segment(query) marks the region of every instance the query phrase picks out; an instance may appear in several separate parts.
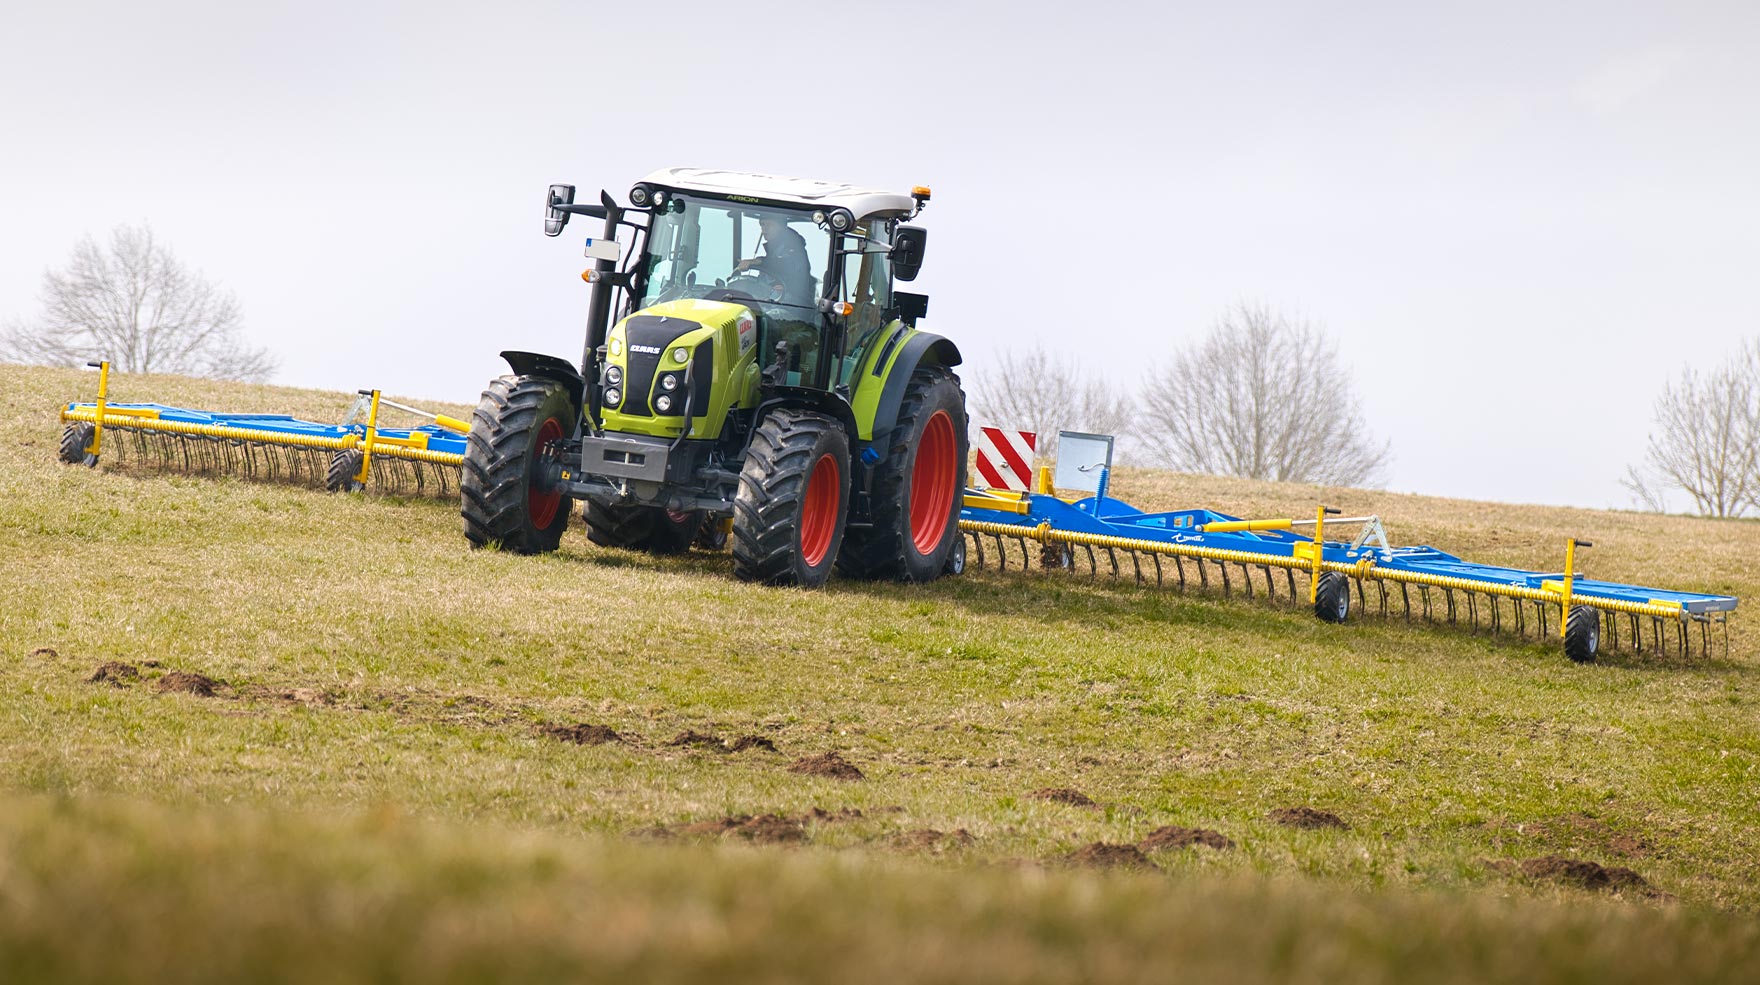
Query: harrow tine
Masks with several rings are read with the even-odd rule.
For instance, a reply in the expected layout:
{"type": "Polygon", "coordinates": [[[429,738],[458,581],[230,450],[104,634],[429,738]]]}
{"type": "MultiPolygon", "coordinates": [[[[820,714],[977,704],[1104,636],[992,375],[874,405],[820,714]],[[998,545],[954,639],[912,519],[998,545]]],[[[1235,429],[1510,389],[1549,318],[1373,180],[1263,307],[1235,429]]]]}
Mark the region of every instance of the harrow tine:
{"type": "Polygon", "coordinates": [[[1143,584],[1143,576],[1137,551],[1132,550],[1128,552],[1132,562],[1135,578],[1135,583],[1139,585],[1143,584]]]}
{"type": "Polygon", "coordinates": [[[1097,578],[1097,558],[1091,545],[1083,544],[1090,564],[1090,576],[1091,580],[1097,578]]]}
{"type": "Polygon", "coordinates": [[[1150,556],[1155,566],[1156,578],[1156,586],[1158,590],[1164,588],[1162,567],[1159,554],[1151,554],[1150,556]]]}

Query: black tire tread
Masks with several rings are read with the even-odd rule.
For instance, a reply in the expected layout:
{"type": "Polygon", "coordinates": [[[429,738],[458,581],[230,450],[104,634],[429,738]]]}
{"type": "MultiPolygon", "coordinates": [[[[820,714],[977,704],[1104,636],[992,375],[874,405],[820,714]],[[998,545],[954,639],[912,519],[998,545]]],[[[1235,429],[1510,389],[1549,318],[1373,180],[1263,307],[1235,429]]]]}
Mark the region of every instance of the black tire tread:
{"type": "Polygon", "coordinates": [[[326,479],[326,489],[331,492],[347,492],[358,491],[363,487],[356,479],[359,473],[364,455],[361,451],[354,449],[339,450],[333,455],[328,467],[326,479]]]}
{"type": "Polygon", "coordinates": [[[94,464],[86,452],[95,432],[95,426],[86,422],[73,422],[65,427],[61,437],[58,457],[63,463],[75,465],[84,464],[94,464]]]}
{"type": "MultiPolygon", "coordinates": [[[[564,404],[568,399],[560,384],[534,376],[502,376],[490,382],[475,409],[460,475],[461,510],[466,538],[475,547],[495,546],[524,555],[556,550],[570,512],[565,503],[548,529],[536,529],[528,523],[527,473],[530,447],[542,408],[560,394],[564,404]]],[[[563,420],[565,435],[572,422],[563,420]]]]}
{"type": "MultiPolygon", "coordinates": [[[[739,478],[739,486],[735,496],[732,547],[735,574],[739,579],[773,585],[798,584],[797,570],[798,518],[820,437],[827,431],[843,432],[839,423],[823,414],[784,407],[770,412],[753,432],[739,478]]],[[[839,544],[833,542],[831,549],[836,552],[839,544]]],[[[843,466],[847,477],[847,455],[843,466]]]]}
{"type": "Polygon", "coordinates": [[[1347,575],[1336,571],[1328,571],[1320,574],[1314,606],[1315,615],[1323,621],[1331,623],[1342,623],[1348,619],[1350,588],[1347,575]],[[1339,600],[1342,596],[1344,617],[1339,616],[1340,607],[1339,600]]]}
{"type": "Polygon", "coordinates": [[[1582,664],[1595,662],[1598,648],[1599,622],[1600,616],[1598,609],[1588,605],[1573,605],[1568,615],[1564,638],[1565,654],[1572,662],[1582,664]]]}
{"type": "MultiPolygon", "coordinates": [[[[839,570],[849,577],[861,579],[909,579],[913,573],[905,550],[915,548],[905,533],[908,529],[910,477],[904,470],[910,442],[930,391],[943,379],[951,380],[959,394],[960,416],[954,423],[957,446],[958,490],[965,488],[968,452],[964,394],[956,374],[943,366],[924,366],[914,370],[901,402],[892,442],[872,481],[870,526],[849,530],[837,562],[839,570]]],[[[946,573],[944,558],[926,573],[929,580],[946,573]]],[[[957,530],[959,495],[956,490],[953,538],[963,537],[957,530]]]]}

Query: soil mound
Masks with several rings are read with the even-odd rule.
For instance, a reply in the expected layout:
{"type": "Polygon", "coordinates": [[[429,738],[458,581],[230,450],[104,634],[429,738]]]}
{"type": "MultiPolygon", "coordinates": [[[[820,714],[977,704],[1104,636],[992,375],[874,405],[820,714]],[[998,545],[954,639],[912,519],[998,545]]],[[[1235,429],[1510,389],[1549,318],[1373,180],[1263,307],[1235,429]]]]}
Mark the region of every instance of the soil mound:
{"type": "Polygon", "coordinates": [[[1526,877],[1561,882],[1592,890],[1621,890],[1626,889],[1649,890],[1649,883],[1632,869],[1621,867],[1605,867],[1593,861],[1573,859],[1561,856],[1546,856],[1522,861],[1517,870],[1526,877]]]}
{"type": "Polygon", "coordinates": [[[58,657],[58,651],[52,647],[44,646],[40,646],[31,650],[29,656],[34,658],[39,657],[54,658],[58,657]]]}
{"type": "Polygon", "coordinates": [[[817,756],[811,756],[798,759],[787,768],[789,772],[811,776],[832,778],[844,780],[861,780],[865,778],[863,773],[854,765],[844,760],[839,753],[833,751],[817,756]]]}
{"type": "Polygon", "coordinates": [[[1268,820],[1281,825],[1302,829],[1349,829],[1349,825],[1336,814],[1304,806],[1277,809],[1267,815],[1268,820]]]}
{"type": "Polygon", "coordinates": [[[778,751],[774,742],[770,739],[761,735],[750,734],[737,737],[728,749],[732,752],[741,752],[754,749],[773,753],[778,751]]]}
{"type": "Polygon", "coordinates": [[[1200,828],[1189,828],[1173,825],[1158,828],[1143,839],[1138,845],[1145,851],[1152,851],[1202,845],[1219,851],[1234,848],[1232,840],[1213,830],[1200,828]]]}
{"type": "Polygon", "coordinates": [[[945,832],[932,828],[922,828],[898,833],[892,838],[893,842],[901,847],[941,851],[950,848],[970,846],[975,840],[965,828],[958,828],[951,832],[945,832]]]}
{"type": "Polygon", "coordinates": [[[1098,806],[1095,801],[1079,791],[1071,788],[1042,788],[1027,794],[1030,798],[1079,807],[1093,807],[1098,806]]]}
{"type": "Polygon", "coordinates": [[[154,686],[159,693],[184,693],[202,697],[215,697],[218,682],[201,674],[176,671],[163,675],[154,686]]]}
{"type": "Polygon", "coordinates": [[[88,679],[88,683],[108,683],[115,687],[124,687],[140,678],[139,670],[135,665],[119,661],[108,661],[99,666],[88,679]]]}
{"type": "Polygon", "coordinates": [[[756,816],[738,815],[686,825],[679,829],[680,833],[693,835],[738,836],[757,843],[772,844],[804,841],[806,837],[804,826],[800,820],[770,813],[756,816]]]}
{"type": "Polygon", "coordinates": [[[716,751],[727,751],[727,745],[720,737],[691,730],[687,730],[680,733],[665,744],[671,747],[701,747],[710,748],[716,751]]]}
{"type": "Polygon", "coordinates": [[[1100,868],[1120,868],[1158,870],[1157,866],[1146,857],[1136,845],[1095,842],[1065,857],[1066,863],[1073,865],[1100,868]]]}
{"type": "Polygon", "coordinates": [[[808,812],[797,819],[802,821],[829,822],[852,820],[863,818],[863,812],[859,809],[850,807],[842,808],[834,812],[828,811],[818,807],[814,807],[808,812]]]}
{"type": "Polygon", "coordinates": [[[542,733],[555,739],[582,745],[595,745],[622,741],[623,737],[608,726],[585,723],[572,725],[547,725],[542,728],[542,733]]]}

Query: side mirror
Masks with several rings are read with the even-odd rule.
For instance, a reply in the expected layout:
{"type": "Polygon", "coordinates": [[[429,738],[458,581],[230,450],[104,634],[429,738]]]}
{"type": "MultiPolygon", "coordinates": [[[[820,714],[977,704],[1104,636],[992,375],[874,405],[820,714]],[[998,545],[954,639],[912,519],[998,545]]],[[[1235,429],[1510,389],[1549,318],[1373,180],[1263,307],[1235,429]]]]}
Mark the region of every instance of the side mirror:
{"type": "Polygon", "coordinates": [[[574,204],[575,186],[563,184],[554,184],[549,186],[546,197],[545,236],[554,237],[560,234],[568,222],[570,212],[561,207],[574,204]]]}
{"type": "Polygon", "coordinates": [[[923,262],[927,231],[920,227],[901,225],[897,229],[890,255],[894,274],[898,280],[911,281],[917,277],[923,262]]]}

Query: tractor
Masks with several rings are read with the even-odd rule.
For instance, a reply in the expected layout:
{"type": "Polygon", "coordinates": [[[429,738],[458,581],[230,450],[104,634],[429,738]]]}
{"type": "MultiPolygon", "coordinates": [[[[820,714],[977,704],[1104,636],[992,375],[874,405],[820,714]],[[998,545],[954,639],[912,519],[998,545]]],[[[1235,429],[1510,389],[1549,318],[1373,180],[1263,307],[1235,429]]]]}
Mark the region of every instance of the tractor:
{"type": "Polygon", "coordinates": [[[556,356],[520,351],[501,352],[512,372],[490,382],[474,412],[460,479],[465,535],[472,545],[530,554],[555,550],[578,500],[590,540],[601,546],[666,554],[731,545],[734,571],[740,579],[774,585],[821,586],[836,569],[847,577],[924,582],[961,568],[964,554],[958,521],[966,475],[967,423],[955,344],[915,327],[927,310],[927,296],[894,290],[919,275],[928,231],[912,223],[931,199],[925,186],[904,193],[771,175],[679,168],[656,171],[634,185],[624,206],[602,191],[597,202],[576,203],[573,185],[551,185],[546,194],[545,234],[557,237],[575,214],[603,222],[584,252],[594,263],[581,276],[592,286],[580,367],[556,356]]]}

